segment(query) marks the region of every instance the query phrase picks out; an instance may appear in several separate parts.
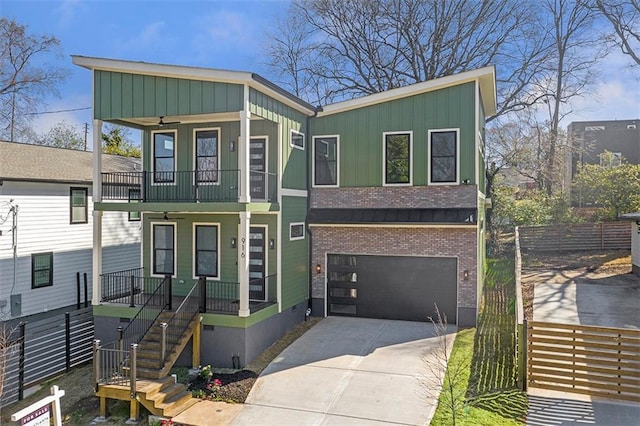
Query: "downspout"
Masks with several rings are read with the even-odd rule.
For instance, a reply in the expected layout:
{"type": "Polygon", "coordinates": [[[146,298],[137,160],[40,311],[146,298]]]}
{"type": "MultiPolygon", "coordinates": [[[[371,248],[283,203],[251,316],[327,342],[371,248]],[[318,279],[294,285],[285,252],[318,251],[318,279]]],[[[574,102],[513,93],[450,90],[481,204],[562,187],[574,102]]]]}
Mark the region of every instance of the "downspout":
{"type": "MultiPolygon", "coordinates": [[[[307,132],[310,141],[309,146],[309,152],[307,156],[307,189],[308,193],[307,200],[307,218],[311,208],[311,199],[312,185],[309,183],[312,182],[313,176],[308,176],[311,174],[313,157],[313,139],[311,135],[311,119],[316,117],[319,111],[322,111],[322,107],[315,107],[313,116],[307,116],[306,120],[307,122],[307,132]]],[[[313,253],[313,236],[307,221],[305,217],[305,223],[307,223],[309,239],[309,252],[310,254],[308,258],[308,305],[305,317],[305,322],[312,313],[312,291],[313,269],[312,255],[313,253]]]]}

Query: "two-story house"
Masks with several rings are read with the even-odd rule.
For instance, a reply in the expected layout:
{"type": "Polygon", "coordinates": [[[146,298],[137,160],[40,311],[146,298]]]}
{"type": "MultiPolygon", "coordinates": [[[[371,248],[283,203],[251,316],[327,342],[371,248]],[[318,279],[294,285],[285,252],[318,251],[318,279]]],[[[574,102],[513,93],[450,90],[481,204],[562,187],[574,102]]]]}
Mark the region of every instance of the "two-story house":
{"type": "MultiPolygon", "coordinates": [[[[143,131],[143,171],[94,174],[94,307],[96,334],[105,343],[115,339],[141,316],[141,306],[162,299],[160,310],[178,312],[190,304],[189,319],[199,316],[202,325],[184,352],[204,364],[220,366],[245,365],[307,315],[341,315],[427,321],[436,303],[451,323],[466,326],[475,325],[483,278],[484,246],[484,118],[495,113],[495,75],[492,66],[319,108],[305,102],[258,75],[244,72],[74,56],[73,63],[93,71],[94,134],[99,134],[103,121],[134,127],[143,131]],[[99,269],[103,252],[103,214],[114,211],[140,214],[142,222],[141,269],[103,275],[99,269]]],[[[94,152],[96,165],[101,163],[101,152],[94,152]]]]}
{"type": "MultiPolygon", "coordinates": [[[[86,273],[88,289],[92,287],[93,223],[92,214],[93,154],[89,152],[20,143],[0,142],[0,321],[23,319],[27,316],[46,316],[58,310],[75,309],[79,295],[82,303],[85,299],[84,280],[86,273]]],[[[140,249],[140,217],[122,212],[111,212],[104,217],[103,260],[102,268],[106,271],[117,271],[139,265],[140,249]]],[[[104,154],[102,167],[105,172],[134,172],[141,169],[139,159],[104,154]]]]}

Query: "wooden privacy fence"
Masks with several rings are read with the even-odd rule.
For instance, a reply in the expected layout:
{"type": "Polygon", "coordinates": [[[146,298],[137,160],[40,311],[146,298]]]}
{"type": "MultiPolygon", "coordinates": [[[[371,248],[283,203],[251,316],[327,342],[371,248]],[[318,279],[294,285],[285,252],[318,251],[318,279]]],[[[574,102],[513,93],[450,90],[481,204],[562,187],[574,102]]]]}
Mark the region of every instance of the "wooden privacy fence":
{"type": "Polygon", "coordinates": [[[92,307],[87,307],[79,310],[58,315],[37,321],[22,323],[11,337],[17,337],[4,351],[4,358],[6,362],[3,393],[0,398],[0,406],[4,406],[23,399],[24,389],[41,382],[55,375],[68,370],[75,366],[91,361],[93,354],[94,329],[92,307]]]}
{"type": "Polygon", "coordinates": [[[600,397],[640,402],[640,330],[540,322],[536,321],[525,322],[527,353],[527,385],[531,387],[591,395],[600,397]]]}
{"type": "Polygon", "coordinates": [[[564,251],[597,250],[624,249],[631,250],[631,227],[629,222],[605,222],[603,223],[593,223],[566,225],[524,226],[518,227],[521,247],[522,251],[564,251]]]}

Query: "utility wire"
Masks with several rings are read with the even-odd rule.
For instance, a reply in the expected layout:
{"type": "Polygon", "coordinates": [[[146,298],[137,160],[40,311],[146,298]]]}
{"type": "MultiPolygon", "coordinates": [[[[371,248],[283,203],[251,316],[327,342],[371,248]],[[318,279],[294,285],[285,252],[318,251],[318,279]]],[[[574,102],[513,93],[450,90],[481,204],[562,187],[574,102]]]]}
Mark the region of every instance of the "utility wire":
{"type": "Polygon", "coordinates": [[[32,115],[51,114],[56,113],[69,112],[85,110],[91,109],[91,107],[84,107],[82,108],[66,109],[62,110],[48,111],[36,112],[30,113],[26,113],[23,115],[32,115]]]}

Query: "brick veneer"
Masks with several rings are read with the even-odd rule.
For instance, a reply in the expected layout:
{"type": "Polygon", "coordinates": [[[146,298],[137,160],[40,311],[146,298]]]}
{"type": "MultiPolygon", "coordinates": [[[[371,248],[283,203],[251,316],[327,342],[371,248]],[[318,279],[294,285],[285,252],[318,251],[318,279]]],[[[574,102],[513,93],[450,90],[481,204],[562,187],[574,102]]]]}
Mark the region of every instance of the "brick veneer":
{"type": "MultiPolygon", "coordinates": [[[[419,228],[363,227],[338,226],[332,227],[312,227],[310,229],[312,237],[312,265],[320,264],[325,269],[325,257],[326,253],[351,254],[431,256],[452,257],[458,258],[458,307],[476,310],[477,304],[477,227],[453,228],[419,228]],[[464,281],[463,270],[469,271],[469,278],[464,281]]],[[[320,299],[325,298],[325,273],[312,275],[312,297],[320,299]]]]}
{"type": "Polygon", "coordinates": [[[432,186],[355,187],[335,188],[313,188],[310,192],[311,208],[477,208],[478,192],[476,185],[432,186]]]}

